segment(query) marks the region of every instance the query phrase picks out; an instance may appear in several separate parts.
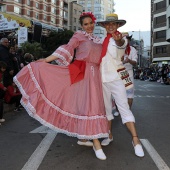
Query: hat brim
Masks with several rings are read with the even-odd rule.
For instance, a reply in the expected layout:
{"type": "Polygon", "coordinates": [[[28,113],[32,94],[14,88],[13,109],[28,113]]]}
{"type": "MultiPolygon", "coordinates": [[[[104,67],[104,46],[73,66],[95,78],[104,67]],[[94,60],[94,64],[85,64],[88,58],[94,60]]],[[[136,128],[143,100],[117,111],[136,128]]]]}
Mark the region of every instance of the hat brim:
{"type": "Polygon", "coordinates": [[[126,24],[126,21],[124,20],[115,20],[113,21],[101,21],[97,22],[97,25],[105,28],[105,23],[114,22],[119,23],[119,27],[120,27],[126,24]]]}

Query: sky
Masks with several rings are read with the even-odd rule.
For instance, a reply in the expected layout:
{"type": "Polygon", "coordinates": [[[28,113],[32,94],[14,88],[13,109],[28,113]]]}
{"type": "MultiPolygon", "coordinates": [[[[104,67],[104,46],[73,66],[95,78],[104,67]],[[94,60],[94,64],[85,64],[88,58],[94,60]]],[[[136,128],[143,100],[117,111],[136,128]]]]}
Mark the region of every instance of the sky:
{"type": "Polygon", "coordinates": [[[114,0],[115,4],[115,13],[118,14],[118,18],[126,20],[127,23],[118,30],[122,32],[137,31],[150,31],[150,20],[151,14],[150,16],[151,8],[150,0],[114,0]]]}

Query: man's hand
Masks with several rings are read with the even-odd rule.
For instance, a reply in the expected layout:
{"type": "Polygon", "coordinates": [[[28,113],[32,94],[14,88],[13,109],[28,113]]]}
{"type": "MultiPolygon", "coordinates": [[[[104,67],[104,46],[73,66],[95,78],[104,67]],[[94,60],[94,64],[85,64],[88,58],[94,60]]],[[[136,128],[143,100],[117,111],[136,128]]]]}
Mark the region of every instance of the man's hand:
{"type": "Polygon", "coordinates": [[[125,58],[124,63],[129,63],[130,61],[130,60],[127,56],[126,59],[125,58]]]}
{"type": "Polygon", "coordinates": [[[117,31],[113,33],[112,36],[115,41],[121,41],[122,37],[122,34],[118,31],[117,31]]]}
{"type": "Polygon", "coordinates": [[[125,42],[123,38],[122,40],[123,37],[122,34],[118,31],[117,31],[113,33],[112,36],[115,41],[117,46],[122,46],[124,43],[125,42]]]}

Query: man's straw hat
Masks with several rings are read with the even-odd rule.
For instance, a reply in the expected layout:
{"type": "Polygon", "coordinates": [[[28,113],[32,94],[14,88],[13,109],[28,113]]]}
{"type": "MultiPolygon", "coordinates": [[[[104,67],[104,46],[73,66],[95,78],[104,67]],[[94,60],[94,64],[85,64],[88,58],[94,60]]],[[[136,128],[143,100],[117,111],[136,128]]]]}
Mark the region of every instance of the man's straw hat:
{"type": "Polygon", "coordinates": [[[119,27],[123,26],[126,22],[126,21],[121,19],[121,20],[118,19],[118,15],[114,13],[110,14],[107,14],[106,16],[106,20],[104,21],[99,21],[96,23],[100,26],[104,27],[104,24],[110,22],[114,22],[119,23],[119,27]]]}

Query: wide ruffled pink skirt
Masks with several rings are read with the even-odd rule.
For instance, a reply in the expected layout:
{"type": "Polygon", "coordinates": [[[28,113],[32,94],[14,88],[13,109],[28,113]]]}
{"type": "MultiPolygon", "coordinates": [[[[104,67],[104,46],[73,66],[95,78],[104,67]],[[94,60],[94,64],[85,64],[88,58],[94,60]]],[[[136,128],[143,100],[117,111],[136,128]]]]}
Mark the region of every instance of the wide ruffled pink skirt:
{"type": "Polygon", "coordinates": [[[99,68],[96,64],[87,63],[86,66],[85,76],[83,80],[71,85],[68,67],[58,66],[43,62],[33,62],[26,66],[14,77],[14,81],[17,85],[22,94],[21,104],[22,104],[30,116],[34,118],[44,125],[58,132],[81,139],[92,139],[108,137],[108,122],[106,117],[102,93],[102,88],[99,68]]]}

